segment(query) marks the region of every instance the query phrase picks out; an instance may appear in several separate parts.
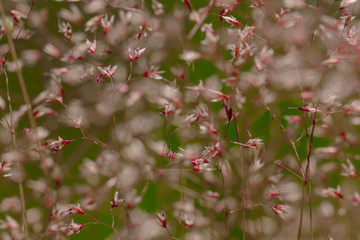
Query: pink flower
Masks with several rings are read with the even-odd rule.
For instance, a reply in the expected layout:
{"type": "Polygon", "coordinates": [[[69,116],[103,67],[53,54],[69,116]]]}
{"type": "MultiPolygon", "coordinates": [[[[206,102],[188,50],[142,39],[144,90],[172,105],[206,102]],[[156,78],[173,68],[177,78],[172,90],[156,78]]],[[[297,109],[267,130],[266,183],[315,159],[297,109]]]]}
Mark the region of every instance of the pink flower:
{"type": "Polygon", "coordinates": [[[137,59],[143,54],[146,49],[146,48],[139,49],[137,48],[130,48],[129,46],[128,51],[128,57],[130,61],[133,61],[137,59]]]}
{"type": "Polygon", "coordinates": [[[13,17],[15,21],[15,22],[19,23],[22,18],[26,18],[26,15],[16,10],[11,10],[10,12],[13,17]]]}
{"type": "Polygon", "coordinates": [[[111,65],[108,66],[104,68],[102,67],[98,67],[98,69],[102,75],[103,73],[103,75],[108,77],[111,78],[113,76],[117,68],[117,65],[116,65],[113,67],[111,67],[111,65]]]}
{"type": "Polygon", "coordinates": [[[160,212],[156,214],[157,218],[157,221],[161,227],[166,228],[167,228],[167,216],[165,212],[163,211],[160,212]]]}
{"type": "Polygon", "coordinates": [[[63,22],[61,24],[60,22],[58,26],[59,28],[59,32],[64,34],[64,36],[67,40],[71,40],[72,36],[72,29],[70,23],[66,22],[68,23],[63,22]]]}
{"type": "Polygon", "coordinates": [[[84,214],[84,211],[81,209],[79,204],[75,206],[69,206],[69,209],[67,211],[67,216],[73,214],[84,214]]]}
{"type": "Polygon", "coordinates": [[[88,49],[91,53],[95,53],[96,51],[96,40],[91,41],[91,43],[87,38],[86,42],[88,49]]]}
{"type": "Polygon", "coordinates": [[[85,31],[88,31],[93,32],[97,29],[100,24],[102,20],[102,16],[100,15],[98,15],[88,20],[85,25],[85,31]]]}
{"type": "Polygon", "coordinates": [[[347,160],[347,165],[342,163],[343,170],[341,174],[343,176],[350,178],[357,178],[357,171],[353,164],[352,163],[348,158],[347,160]]]}
{"type": "Polygon", "coordinates": [[[281,217],[281,218],[285,220],[290,218],[291,217],[291,213],[292,209],[291,207],[285,204],[280,204],[282,205],[277,205],[272,207],[272,209],[275,213],[276,214],[281,217]]]}
{"type": "Polygon", "coordinates": [[[232,16],[221,16],[221,18],[225,20],[227,22],[231,24],[239,27],[243,27],[243,25],[238,21],[237,20],[237,19],[232,16]]]}
{"type": "Polygon", "coordinates": [[[160,74],[164,73],[164,71],[158,71],[159,67],[152,66],[148,69],[149,70],[142,75],[145,77],[146,77],[157,80],[163,79],[163,78],[160,74]]]}
{"type": "Polygon", "coordinates": [[[107,34],[111,29],[114,22],[114,15],[109,19],[108,20],[108,16],[106,13],[102,19],[101,17],[101,24],[104,34],[107,34]]]}
{"type": "Polygon", "coordinates": [[[321,193],[322,196],[325,197],[326,197],[343,198],[344,196],[340,193],[341,191],[340,185],[339,187],[338,185],[337,189],[331,188],[330,187],[326,189],[323,189],[321,193]]]}
{"type": "Polygon", "coordinates": [[[81,229],[83,226],[82,224],[74,223],[73,219],[72,222],[65,225],[62,229],[64,231],[65,235],[69,236],[75,234],[75,233],[79,233],[81,229]]]}
{"type": "Polygon", "coordinates": [[[357,2],[357,0],[344,0],[340,3],[339,8],[339,10],[343,10],[343,9],[351,6],[357,2]]]}
{"type": "Polygon", "coordinates": [[[316,108],[308,106],[310,105],[308,104],[306,104],[301,107],[299,108],[298,109],[305,112],[309,112],[313,113],[321,111],[316,108]]]}
{"type": "Polygon", "coordinates": [[[55,154],[64,147],[70,143],[70,141],[68,140],[64,140],[60,137],[59,136],[57,141],[44,142],[43,144],[44,146],[48,146],[54,154],[55,154]]]}
{"type": "Polygon", "coordinates": [[[109,203],[113,205],[111,206],[110,210],[112,210],[114,208],[119,206],[119,204],[123,202],[123,199],[119,199],[118,196],[118,192],[116,191],[112,200],[112,201],[109,203]]]}

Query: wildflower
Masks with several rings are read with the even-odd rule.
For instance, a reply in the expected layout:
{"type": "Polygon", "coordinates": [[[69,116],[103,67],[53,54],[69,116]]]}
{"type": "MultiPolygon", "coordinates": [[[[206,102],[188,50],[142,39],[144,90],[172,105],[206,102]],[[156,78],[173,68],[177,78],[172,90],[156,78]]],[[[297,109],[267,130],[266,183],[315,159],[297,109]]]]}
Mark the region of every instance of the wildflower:
{"type": "Polygon", "coordinates": [[[210,191],[207,191],[206,194],[208,197],[218,199],[220,197],[219,193],[210,191]]]}
{"type": "Polygon", "coordinates": [[[184,50],[184,52],[183,53],[179,55],[179,58],[183,60],[189,65],[189,64],[195,62],[193,61],[198,60],[202,58],[202,54],[199,53],[191,50],[184,50]]]}
{"type": "Polygon", "coordinates": [[[102,20],[102,16],[100,15],[98,15],[88,20],[85,25],[85,31],[95,32],[96,30],[100,24],[102,20]]]}
{"type": "Polygon", "coordinates": [[[237,21],[235,17],[231,16],[221,16],[221,18],[225,20],[227,22],[231,24],[239,27],[243,27],[243,26],[238,20],[237,21]]]}
{"type": "Polygon", "coordinates": [[[265,162],[261,162],[261,159],[255,159],[253,164],[251,165],[250,170],[251,173],[255,173],[260,170],[263,167],[264,163],[265,162]]]}
{"type": "Polygon", "coordinates": [[[45,44],[45,45],[43,49],[43,51],[49,55],[54,57],[56,58],[60,58],[61,56],[61,55],[58,49],[53,45],[49,43],[45,44]]]}
{"type": "Polygon", "coordinates": [[[255,138],[257,139],[252,139],[248,140],[246,144],[245,143],[245,148],[256,148],[261,145],[263,145],[263,141],[262,143],[263,140],[259,138],[255,138]]]}
{"type": "Polygon", "coordinates": [[[91,53],[95,53],[96,51],[96,40],[91,41],[91,43],[87,38],[86,43],[88,49],[91,53]]]}
{"type": "Polygon", "coordinates": [[[206,122],[204,124],[199,126],[200,128],[200,133],[203,134],[209,133],[217,135],[218,133],[216,129],[214,128],[213,124],[206,122]]]}
{"type": "Polygon", "coordinates": [[[71,40],[72,36],[72,29],[70,23],[66,22],[68,23],[63,22],[61,24],[60,22],[58,26],[59,28],[59,32],[64,34],[64,36],[67,40],[71,40]]]}
{"type": "Polygon", "coordinates": [[[75,234],[75,233],[79,233],[81,229],[83,226],[83,225],[78,223],[74,223],[74,222],[72,218],[72,222],[65,225],[62,229],[62,230],[65,234],[65,235],[69,236],[75,234]]]}
{"type": "Polygon", "coordinates": [[[147,69],[149,70],[142,75],[145,77],[147,77],[152,79],[159,80],[163,79],[163,78],[160,74],[164,73],[164,71],[158,71],[159,67],[151,66],[151,67],[147,69]]]}
{"type": "Polygon", "coordinates": [[[176,156],[175,153],[174,153],[171,151],[170,151],[166,153],[171,160],[173,160],[175,157],[176,156]]]}
{"type": "Polygon", "coordinates": [[[11,10],[10,12],[13,17],[15,21],[15,22],[20,23],[20,21],[23,17],[25,20],[26,16],[26,15],[16,10],[11,10]]]}
{"type": "Polygon", "coordinates": [[[167,216],[165,212],[163,211],[160,212],[156,214],[157,218],[157,221],[161,227],[166,228],[167,228],[167,216]]]}
{"type": "Polygon", "coordinates": [[[98,67],[98,69],[102,75],[106,76],[110,78],[113,77],[114,74],[117,68],[117,65],[116,65],[113,67],[111,67],[111,65],[108,66],[104,68],[102,67],[98,67]]]}
{"type": "Polygon", "coordinates": [[[340,193],[341,191],[341,189],[339,185],[336,189],[330,187],[326,189],[323,189],[321,193],[322,196],[325,197],[344,198],[342,197],[344,196],[340,193]]]}
{"type": "Polygon", "coordinates": [[[357,173],[356,169],[352,163],[348,158],[347,160],[347,165],[342,163],[343,170],[341,174],[343,176],[350,178],[357,178],[357,173]]]}
{"type": "Polygon", "coordinates": [[[123,202],[123,199],[119,199],[118,196],[118,192],[116,191],[112,200],[110,203],[112,205],[110,209],[111,210],[114,208],[119,206],[119,204],[123,202]]]}
{"type": "Polygon", "coordinates": [[[7,220],[3,221],[5,220],[0,220],[0,229],[9,229],[7,230],[15,229],[19,228],[19,223],[14,219],[8,215],[6,215],[5,219],[7,220]]]}
{"type": "Polygon", "coordinates": [[[291,216],[292,208],[286,204],[280,204],[282,205],[277,205],[272,207],[272,209],[275,213],[276,214],[281,217],[281,218],[285,220],[289,218],[291,216]]]}
{"type": "Polygon", "coordinates": [[[44,146],[48,146],[54,154],[55,154],[64,147],[70,143],[70,141],[68,140],[64,140],[60,137],[59,136],[57,141],[50,141],[50,142],[48,141],[43,143],[44,146]]]}
{"type": "Polygon", "coordinates": [[[100,73],[97,77],[97,82],[103,82],[103,75],[101,74],[100,73]]]}
{"type": "Polygon", "coordinates": [[[271,199],[280,195],[281,193],[282,192],[278,189],[274,189],[276,188],[272,189],[268,192],[268,197],[271,199]]]}
{"type": "Polygon", "coordinates": [[[353,197],[352,200],[356,203],[360,203],[360,194],[357,192],[356,192],[353,197]]]}
{"type": "Polygon", "coordinates": [[[111,30],[111,29],[114,22],[115,16],[111,16],[110,20],[109,21],[108,16],[106,13],[102,19],[101,17],[101,23],[102,29],[105,35],[106,34],[111,30]]]}
{"type": "Polygon", "coordinates": [[[342,1],[339,6],[339,10],[343,10],[343,9],[351,6],[357,2],[357,0],[342,0],[342,1]]]}
{"type": "Polygon", "coordinates": [[[184,212],[181,219],[183,223],[186,227],[190,227],[190,228],[194,225],[195,219],[195,218],[194,214],[189,212],[185,212],[185,214],[184,212]]]}
{"type": "Polygon", "coordinates": [[[71,6],[70,4],[70,10],[68,9],[61,9],[59,13],[59,16],[63,19],[70,22],[75,23],[81,23],[83,19],[83,17],[81,11],[76,7],[77,6],[72,4],[71,6]]]}
{"type": "Polygon", "coordinates": [[[84,211],[81,209],[79,204],[75,205],[77,206],[69,206],[68,210],[67,211],[67,216],[75,213],[80,214],[84,214],[84,211]]]}
{"type": "Polygon", "coordinates": [[[143,54],[146,49],[146,48],[139,49],[137,48],[130,48],[129,46],[128,51],[128,57],[130,61],[133,61],[137,59],[143,54]]]}
{"type": "Polygon", "coordinates": [[[152,7],[154,11],[155,15],[160,16],[158,15],[163,15],[164,13],[164,7],[161,3],[156,0],[152,0],[152,7]]]}
{"type": "Polygon", "coordinates": [[[316,109],[318,108],[310,107],[309,104],[306,104],[301,107],[299,108],[298,109],[305,112],[316,113],[314,112],[318,112],[321,110],[316,109]]]}

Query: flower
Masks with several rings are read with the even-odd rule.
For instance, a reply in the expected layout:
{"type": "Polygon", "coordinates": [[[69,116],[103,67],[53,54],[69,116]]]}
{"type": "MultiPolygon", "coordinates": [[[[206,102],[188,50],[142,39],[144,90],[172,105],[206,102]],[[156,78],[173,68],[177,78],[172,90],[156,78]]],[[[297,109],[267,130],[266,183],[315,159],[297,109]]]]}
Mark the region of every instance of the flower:
{"type": "MultiPolygon", "coordinates": [[[[109,66],[108,66],[104,68],[102,67],[98,67],[98,69],[102,75],[106,76],[110,78],[113,76],[117,68],[117,65],[116,65],[113,67],[112,68],[110,64],[109,66]]],[[[99,78],[98,81],[99,83],[99,78]]]]}
{"type": "Polygon", "coordinates": [[[282,204],[280,205],[276,205],[272,207],[272,209],[275,213],[276,214],[280,217],[285,220],[290,218],[291,216],[292,208],[286,204],[282,204]]]}
{"type": "Polygon", "coordinates": [[[95,53],[96,51],[96,40],[91,41],[91,43],[87,38],[86,42],[86,46],[87,44],[88,49],[91,53],[95,53]]]}
{"type": "Polygon", "coordinates": [[[118,191],[116,191],[112,200],[112,201],[109,203],[113,205],[111,206],[110,210],[112,210],[114,208],[119,206],[119,204],[123,202],[123,199],[119,199],[118,196],[118,191]]]}
{"type": "Polygon", "coordinates": [[[342,163],[343,170],[341,174],[343,176],[350,178],[357,178],[357,173],[356,169],[352,163],[348,158],[347,160],[347,165],[342,163]]]}
{"type": "Polygon", "coordinates": [[[64,147],[70,143],[70,140],[64,140],[59,136],[57,141],[47,141],[43,143],[44,146],[48,146],[54,154],[55,154],[64,147]]]}
{"type": "Polygon", "coordinates": [[[133,61],[137,59],[143,54],[146,49],[147,48],[138,49],[140,48],[130,48],[129,46],[128,51],[128,57],[130,61],[133,61]]]}
{"type": "Polygon", "coordinates": [[[163,211],[160,212],[156,214],[157,218],[157,221],[161,227],[166,228],[167,228],[167,216],[165,212],[163,211]]]}
{"type": "Polygon", "coordinates": [[[83,225],[78,223],[74,223],[74,221],[72,218],[72,222],[65,225],[62,229],[62,230],[65,234],[65,235],[69,236],[75,234],[75,233],[79,233],[81,229],[83,226],[83,225]]]}

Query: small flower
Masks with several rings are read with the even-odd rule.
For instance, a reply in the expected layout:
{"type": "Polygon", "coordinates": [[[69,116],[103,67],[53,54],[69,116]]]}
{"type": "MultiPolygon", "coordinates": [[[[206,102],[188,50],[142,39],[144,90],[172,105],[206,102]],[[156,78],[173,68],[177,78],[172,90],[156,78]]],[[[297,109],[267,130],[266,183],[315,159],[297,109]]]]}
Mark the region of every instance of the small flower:
{"type": "Polygon", "coordinates": [[[343,198],[344,196],[340,193],[341,191],[340,185],[339,187],[338,185],[337,189],[332,188],[330,187],[326,189],[323,189],[321,193],[322,196],[325,197],[326,197],[343,198]]]}
{"type": "Polygon", "coordinates": [[[159,74],[161,74],[165,72],[163,71],[158,71],[159,67],[151,66],[148,70],[148,71],[143,74],[143,76],[149,78],[157,80],[160,80],[164,78],[159,74]]]}
{"type": "Polygon", "coordinates": [[[179,58],[185,61],[188,65],[196,60],[198,60],[202,58],[202,55],[200,53],[190,50],[184,50],[184,52],[183,53],[179,55],[179,58]]]}
{"type": "Polygon", "coordinates": [[[313,113],[321,111],[316,108],[308,106],[310,105],[308,104],[306,104],[301,107],[299,108],[298,109],[305,112],[309,112],[313,113]]]}
{"type": "Polygon", "coordinates": [[[79,204],[71,206],[70,205],[67,211],[67,216],[73,214],[84,214],[84,211],[81,209],[79,204]]]}
{"type": "Polygon", "coordinates": [[[70,141],[68,140],[64,140],[60,137],[59,136],[57,141],[45,142],[43,144],[44,146],[48,146],[54,154],[55,154],[64,147],[70,143],[70,141]]]}
{"type": "Polygon", "coordinates": [[[166,153],[171,160],[173,160],[175,157],[175,153],[174,153],[171,151],[170,151],[166,153]]]}
{"type": "Polygon", "coordinates": [[[116,191],[112,200],[110,203],[112,205],[110,209],[111,210],[114,208],[119,206],[119,203],[120,205],[123,201],[123,199],[119,199],[118,196],[118,192],[116,191]]]}
{"type": "Polygon", "coordinates": [[[163,15],[164,13],[164,7],[161,3],[156,0],[152,0],[152,7],[154,11],[155,15],[160,16],[158,15],[163,15]]]}
{"type": "Polygon", "coordinates": [[[64,36],[67,40],[71,40],[72,34],[72,29],[70,23],[66,22],[68,23],[63,22],[61,23],[59,23],[59,32],[64,34],[64,36]]]}
{"type": "Polygon", "coordinates": [[[357,178],[357,173],[356,169],[352,163],[348,158],[347,160],[347,165],[342,163],[343,170],[341,174],[343,176],[350,178],[357,178]]]}
{"type": "Polygon", "coordinates": [[[206,194],[208,197],[218,199],[220,196],[220,194],[216,192],[208,191],[207,190],[206,194]]]}
{"type": "Polygon", "coordinates": [[[280,189],[274,189],[276,188],[272,189],[268,192],[268,197],[271,199],[280,195],[281,193],[280,189]]]}
{"type": "Polygon", "coordinates": [[[108,66],[104,68],[102,67],[98,67],[98,69],[102,75],[106,76],[110,78],[113,76],[117,68],[117,65],[116,65],[113,67],[111,67],[111,65],[108,66]]]}
{"type": "Polygon", "coordinates": [[[353,197],[352,200],[356,203],[360,203],[360,194],[357,192],[356,192],[353,197]]]}
{"type": "Polygon", "coordinates": [[[245,148],[256,148],[261,145],[263,145],[263,141],[262,143],[263,140],[259,138],[255,138],[257,139],[253,139],[247,140],[249,141],[245,144],[245,148]]]}
{"type": "Polygon", "coordinates": [[[221,18],[225,20],[227,22],[231,24],[236,26],[243,27],[243,25],[232,16],[221,16],[221,18]]]}
{"type": "Polygon", "coordinates": [[[129,46],[128,51],[128,59],[131,61],[133,61],[137,59],[143,54],[146,49],[146,48],[139,49],[137,48],[130,48],[129,46]]]}
{"type": "Polygon", "coordinates": [[[166,228],[167,228],[167,216],[165,212],[163,211],[160,212],[156,214],[157,218],[157,221],[161,227],[166,228]]]}
{"type": "Polygon", "coordinates": [[[97,82],[103,82],[103,75],[101,74],[100,73],[97,77],[97,82]]]}
{"type": "Polygon", "coordinates": [[[216,129],[214,128],[213,124],[206,122],[204,124],[199,126],[200,130],[200,133],[203,134],[209,133],[217,135],[218,133],[216,129]]]}
{"type": "Polygon", "coordinates": [[[343,10],[343,9],[351,6],[357,2],[357,0],[344,0],[340,3],[339,8],[339,10],[343,10]]]}
{"type": "Polygon", "coordinates": [[[100,15],[98,15],[88,20],[85,25],[85,31],[88,31],[93,32],[97,29],[100,24],[102,20],[102,16],[100,15]]]}
{"type": "Polygon", "coordinates": [[[75,234],[75,233],[79,233],[81,229],[83,226],[83,225],[78,223],[74,223],[73,219],[72,218],[72,222],[65,225],[62,229],[63,232],[64,230],[65,235],[69,236],[75,234]]]}
{"type": "Polygon", "coordinates": [[[111,29],[114,22],[115,16],[111,16],[110,20],[109,21],[108,16],[106,13],[102,19],[101,17],[101,24],[104,34],[107,34],[111,29]]]}
{"type": "Polygon", "coordinates": [[[56,58],[60,58],[61,56],[61,54],[59,50],[53,45],[49,43],[48,43],[44,46],[43,51],[49,55],[54,57],[56,58]]]}
{"type": "Polygon", "coordinates": [[[91,41],[91,43],[87,38],[86,42],[88,49],[91,53],[95,53],[96,51],[96,40],[91,41]]]}
{"type": "Polygon", "coordinates": [[[282,205],[277,205],[272,207],[272,210],[279,216],[283,219],[285,220],[290,218],[288,217],[292,216],[291,215],[292,208],[286,204],[280,204],[282,205]]]}
{"type": "Polygon", "coordinates": [[[25,20],[26,16],[26,15],[16,10],[11,10],[10,12],[13,17],[15,21],[15,22],[20,23],[20,21],[23,17],[25,20]]]}

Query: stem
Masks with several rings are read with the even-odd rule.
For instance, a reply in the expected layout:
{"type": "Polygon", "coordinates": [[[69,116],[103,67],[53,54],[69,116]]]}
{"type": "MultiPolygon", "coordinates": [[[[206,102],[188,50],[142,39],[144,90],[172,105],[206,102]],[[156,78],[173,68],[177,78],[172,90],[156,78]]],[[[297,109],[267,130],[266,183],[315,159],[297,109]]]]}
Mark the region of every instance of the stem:
{"type": "MultiPolygon", "coordinates": [[[[306,174],[306,178],[309,185],[308,191],[309,195],[309,202],[310,220],[310,239],[313,240],[313,232],[312,213],[312,199],[311,188],[310,169],[310,159],[313,142],[313,138],[316,122],[316,115],[317,111],[316,111],[315,111],[312,123],[312,127],[311,131],[309,148],[307,157],[306,174]]],[[[317,110],[317,106],[314,108],[317,110]]]]}
{"type": "MultiPolygon", "coordinates": [[[[26,209],[24,193],[22,179],[20,178],[18,183],[20,195],[21,205],[22,220],[24,228],[24,238],[25,240],[29,240],[29,233],[27,219],[26,209]]],[[[14,150],[15,152],[17,151],[16,142],[15,133],[12,133],[12,141],[14,146],[14,150]]],[[[17,168],[19,172],[20,170],[20,164],[21,163],[17,162],[17,168]]]]}
{"type": "Polygon", "coordinates": [[[300,219],[298,231],[298,235],[297,239],[300,240],[301,238],[302,225],[303,217],[304,208],[305,200],[305,192],[306,186],[305,184],[303,185],[302,196],[301,202],[300,219]]]}
{"type": "MultiPolygon", "coordinates": [[[[241,154],[240,164],[241,172],[241,186],[242,204],[242,233],[243,231],[242,239],[245,240],[246,238],[246,233],[245,214],[245,194],[244,175],[244,162],[243,155],[241,154]]],[[[235,113],[233,115],[236,132],[236,134],[238,142],[240,142],[240,137],[239,132],[236,115],[236,110],[235,113]]],[[[240,151],[242,152],[242,149],[240,145],[240,151]]]]}

